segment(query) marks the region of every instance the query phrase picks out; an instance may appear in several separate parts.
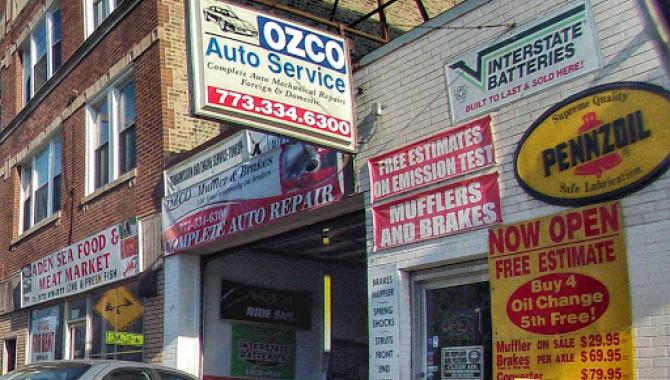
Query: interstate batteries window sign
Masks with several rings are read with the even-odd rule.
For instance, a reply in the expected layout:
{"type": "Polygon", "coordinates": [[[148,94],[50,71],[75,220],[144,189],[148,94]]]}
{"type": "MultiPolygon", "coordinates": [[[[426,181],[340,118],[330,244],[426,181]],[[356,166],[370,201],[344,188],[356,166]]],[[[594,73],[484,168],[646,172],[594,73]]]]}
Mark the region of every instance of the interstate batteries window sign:
{"type": "Polygon", "coordinates": [[[602,67],[602,62],[589,7],[585,2],[575,3],[552,14],[539,17],[537,21],[514,30],[511,35],[497,39],[493,42],[449,62],[446,66],[449,97],[453,121],[458,121],[470,118],[522,98],[546,89],[602,67]]]}
{"type": "Polygon", "coordinates": [[[343,197],[341,154],[331,149],[317,147],[300,142],[287,144],[246,161],[235,167],[221,172],[192,186],[163,198],[162,205],[162,220],[164,253],[169,254],[193,248],[274,222],[283,218],[337,202],[343,197]]]}
{"type": "Polygon", "coordinates": [[[51,300],[76,294],[131,277],[138,273],[140,268],[139,252],[138,219],[132,218],[88,237],[67,247],[46,256],[22,268],[21,275],[21,287],[22,291],[21,304],[23,308],[51,300]]]}
{"type": "Polygon", "coordinates": [[[622,208],[617,201],[574,209],[545,217],[494,228],[489,231],[489,270],[491,283],[494,361],[493,359],[494,379],[542,378],[547,379],[634,379],[632,323],[627,259],[622,208]]]}
{"type": "Polygon", "coordinates": [[[295,379],[296,351],[296,332],[289,330],[279,330],[243,325],[232,325],[232,345],[230,361],[230,375],[238,379],[258,379],[291,380],[295,379]]]}
{"type": "Polygon", "coordinates": [[[517,179],[523,188],[532,195],[550,203],[565,205],[581,205],[619,198],[642,188],[666,171],[670,162],[670,93],[658,86],[636,82],[620,82],[595,87],[574,95],[551,108],[536,120],[524,135],[517,149],[515,160],[515,168],[517,179]]]}
{"type": "Polygon", "coordinates": [[[190,16],[191,78],[194,95],[194,110],[197,115],[215,119],[232,121],[248,127],[279,134],[350,152],[356,151],[356,132],[354,121],[350,60],[346,41],[341,37],[221,1],[205,0],[189,1],[190,16]]]}
{"type": "Polygon", "coordinates": [[[452,178],[492,165],[495,161],[495,154],[493,145],[490,116],[485,116],[461,126],[451,129],[398,149],[370,159],[368,163],[371,185],[371,201],[373,202],[421,187],[452,178]]]}
{"type": "Polygon", "coordinates": [[[445,185],[420,193],[372,207],[375,251],[486,227],[501,222],[502,216],[498,183],[498,173],[484,175],[445,185]]]}

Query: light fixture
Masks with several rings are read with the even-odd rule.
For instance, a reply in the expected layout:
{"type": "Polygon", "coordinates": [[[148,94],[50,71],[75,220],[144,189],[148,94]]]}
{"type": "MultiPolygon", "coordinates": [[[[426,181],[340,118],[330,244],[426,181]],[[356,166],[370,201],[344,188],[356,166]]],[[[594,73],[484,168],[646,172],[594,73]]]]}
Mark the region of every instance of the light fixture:
{"type": "Polygon", "coordinates": [[[329,228],[323,228],[322,235],[322,245],[324,246],[328,246],[330,243],[330,238],[329,234],[330,230],[329,228]]]}

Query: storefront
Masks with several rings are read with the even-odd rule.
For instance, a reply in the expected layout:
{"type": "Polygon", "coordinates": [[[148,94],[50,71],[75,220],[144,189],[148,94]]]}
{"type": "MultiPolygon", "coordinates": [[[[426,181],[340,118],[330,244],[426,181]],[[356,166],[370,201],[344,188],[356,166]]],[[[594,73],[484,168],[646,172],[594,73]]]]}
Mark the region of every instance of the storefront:
{"type": "MultiPolygon", "coordinates": [[[[175,277],[183,277],[189,289],[180,288],[179,298],[167,301],[166,313],[174,301],[175,309],[166,314],[166,340],[180,345],[179,330],[203,356],[188,358],[203,378],[215,380],[239,378],[312,379],[327,374],[333,378],[347,378],[367,373],[367,339],[365,273],[365,222],[361,196],[351,195],[348,158],[337,152],[256,132],[245,131],[235,133],[199,150],[187,159],[172,166],[165,172],[167,197],[163,201],[163,226],[167,273],[171,272],[174,264],[175,277]],[[168,318],[188,320],[193,329],[186,333],[182,326],[171,327],[168,318]],[[191,306],[180,309],[186,297],[191,306]]],[[[180,283],[177,279],[165,283],[169,290],[180,283]]]]}
{"type": "Polygon", "coordinates": [[[356,160],[356,170],[369,176],[360,180],[367,189],[368,233],[369,379],[658,379],[667,378],[664,322],[670,302],[667,292],[668,238],[662,233],[670,224],[668,189],[670,83],[651,38],[643,31],[641,11],[633,0],[612,7],[605,1],[555,1],[538,3],[530,11],[523,2],[467,1],[433,20],[435,29],[409,32],[402,46],[391,43],[363,59],[354,84],[366,92],[357,102],[358,119],[375,119],[359,133],[369,136],[356,160]],[[632,33],[621,33],[616,26],[625,22],[632,33]],[[470,30],[485,24],[491,31],[470,30]],[[373,114],[381,106],[383,114],[373,114]]]}
{"type": "Polygon", "coordinates": [[[143,361],[144,333],[144,296],[148,295],[146,289],[142,290],[137,276],[140,272],[141,262],[139,223],[134,217],[62,249],[24,267],[21,274],[21,302],[28,314],[28,332],[27,359],[28,363],[50,360],[67,359],[111,359],[143,361]]]}

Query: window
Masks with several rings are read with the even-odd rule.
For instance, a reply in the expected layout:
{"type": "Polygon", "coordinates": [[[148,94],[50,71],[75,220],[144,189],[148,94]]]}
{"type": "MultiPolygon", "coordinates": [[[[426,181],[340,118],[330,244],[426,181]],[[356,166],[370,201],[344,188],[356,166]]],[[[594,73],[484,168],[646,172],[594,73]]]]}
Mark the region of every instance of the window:
{"type": "Polygon", "coordinates": [[[138,281],[112,287],[97,288],[84,295],[73,297],[52,306],[31,310],[28,341],[26,349],[28,363],[66,359],[100,359],[138,361],[143,361],[144,333],[144,307],[142,299],[139,295],[138,281]],[[46,341],[50,344],[39,344],[46,341]]]}
{"type": "Polygon", "coordinates": [[[23,95],[24,103],[27,103],[44,85],[60,67],[62,62],[61,43],[61,16],[59,8],[48,10],[45,16],[36,26],[25,41],[21,44],[19,53],[22,64],[23,88],[23,95]]]}
{"type": "Polygon", "coordinates": [[[20,233],[27,231],[37,223],[49,217],[60,210],[61,204],[61,182],[62,164],[61,160],[62,142],[61,138],[54,138],[38,153],[22,165],[20,169],[21,185],[21,228],[20,233]]]}
{"type": "Polygon", "coordinates": [[[106,376],[103,380],[152,380],[152,376],[148,370],[140,368],[124,368],[115,371],[106,376]]]}
{"type": "Polygon", "coordinates": [[[85,0],[85,31],[87,36],[91,35],[95,29],[97,29],[108,17],[124,0],[85,0]]]}
{"type": "Polygon", "coordinates": [[[157,369],[154,371],[156,371],[162,380],[193,380],[193,378],[181,373],[165,370],[157,369]]]}
{"type": "Polygon", "coordinates": [[[89,147],[88,162],[90,170],[86,173],[92,173],[88,181],[88,194],[93,191],[116,179],[121,175],[135,168],[136,164],[136,144],[135,121],[136,110],[135,101],[135,82],[127,79],[112,86],[92,102],[89,108],[89,118],[88,139],[89,147]]]}
{"type": "Polygon", "coordinates": [[[67,345],[68,359],[84,359],[86,356],[86,328],[87,306],[86,298],[69,301],[66,308],[67,312],[67,318],[66,322],[67,328],[67,345]]]}

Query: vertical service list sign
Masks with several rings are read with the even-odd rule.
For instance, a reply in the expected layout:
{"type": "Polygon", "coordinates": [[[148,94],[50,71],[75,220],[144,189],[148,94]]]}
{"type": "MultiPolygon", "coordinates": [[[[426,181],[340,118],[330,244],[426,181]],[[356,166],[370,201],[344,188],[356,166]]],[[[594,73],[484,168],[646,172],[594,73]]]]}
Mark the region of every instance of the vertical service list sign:
{"type": "Polygon", "coordinates": [[[355,152],[357,140],[354,119],[350,59],[346,40],[342,37],[221,1],[205,0],[189,1],[190,9],[191,82],[194,90],[194,110],[197,115],[215,119],[231,121],[248,127],[279,134],[349,152],[355,152]]]}
{"type": "Polygon", "coordinates": [[[370,355],[369,368],[370,380],[399,380],[399,332],[398,309],[399,298],[398,293],[398,272],[394,264],[368,268],[368,292],[369,322],[369,345],[370,355]]]}

